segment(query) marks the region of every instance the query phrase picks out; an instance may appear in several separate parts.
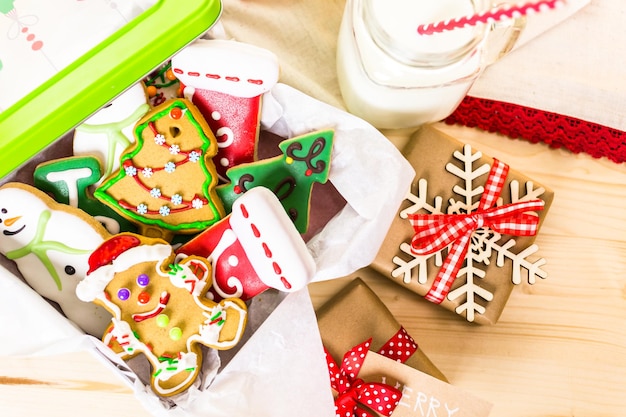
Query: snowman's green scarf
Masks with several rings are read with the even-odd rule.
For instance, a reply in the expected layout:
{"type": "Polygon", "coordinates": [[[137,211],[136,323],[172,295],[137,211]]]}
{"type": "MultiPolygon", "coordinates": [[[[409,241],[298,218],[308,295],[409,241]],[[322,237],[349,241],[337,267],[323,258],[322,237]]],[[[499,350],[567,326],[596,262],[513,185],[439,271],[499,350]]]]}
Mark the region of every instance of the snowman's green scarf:
{"type": "Polygon", "coordinates": [[[86,254],[91,252],[91,250],[72,248],[62,243],[55,241],[44,241],[43,236],[45,232],[47,224],[51,216],[49,209],[42,212],[39,218],[35,235],[29,244],[23,247],[6,253],[6,257],[11,260],[19,259],[32,253],[41,261],[56,284],[59,291],[62,291],[62,284],[59,276],[52,262],[47,255],[48,250],[52,250],[64,253],[74,255],[86,254]]]}
{"type": "Polygon", "coordinates": [[[121,131],[128,126],[133,124],[145,114],[151,107],[147,104],[142,104],[136,108],[132,114],[122,120],[115,122],[97,125],[92,125],[85,123],[76,127],[77,131],[97,134],[102,133],[107,136],[108,146],[106,159],[107,163],[105,171],[101,176],[106,177],[112,173],[113,163],[115,159],[115,150],[118,145],[124,150],[131,144],[127,137],[121,131]]]}

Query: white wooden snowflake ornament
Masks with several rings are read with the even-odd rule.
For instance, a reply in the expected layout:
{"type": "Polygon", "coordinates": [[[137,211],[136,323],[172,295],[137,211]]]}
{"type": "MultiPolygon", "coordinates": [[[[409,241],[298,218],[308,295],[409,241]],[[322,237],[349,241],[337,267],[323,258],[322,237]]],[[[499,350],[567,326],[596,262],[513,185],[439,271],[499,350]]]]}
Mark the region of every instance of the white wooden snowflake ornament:
{"type": "MultiPolygon", "coordinates": [[[[471,234],[469,246],[455,279],[464,283],[452,289],[444,296],[457,304],[456,314],[465,314],[467,320],[473,322],[477,314],[484,315],[488,303],[494,299],[494,293],[480,285],[490,268],[503,268],[507,262],[511,263],[512,273],[511,280],[514,285],[521,284],[523,274],[527,275],[527,283],[534,284],[538,278],[545,279],[548,275],[542,268],[546,262],[543,258],[533,260],[529,259],[538,251],[538,246],[533,244],[518,252],[513,250],[517,242],[515,237],[502,234],[488,227],[480,227],[471,234]]],[[[460,164],[448,163],[445,168],[447,172],[461,180],[461,185],[454,185],[452,189],[453,197],[449,198],[444,212],[443,196],[429,197],[428,192],[428,182],[424,179],[419,179],[415,192],[407,193],[406,200],[412,204],[400,212],[400,217],[406,219],[417,213],[457,215],[472,213],[477,210],[481,196],[485,191],[485,185],[476,180],[490,171],[490,164],[475,165],[483,157],[480,151],[473,152],[471,146],[466,144],[461,151],[454,151],[453,156],[460,164]]],[[[425,255],[416,255],[410,243],[402,242],[399,249],[406,257],[394,256],[393,263],[397,266],[391,272],[392,277],[402,279],[403,284],[410,284],[413,279],[420,284],[427,284],[429,267],[441,268],[453,244],[449,244],[441,249],[425,255]]],[[[532,181],[527,181],[522,188],[517,180],[512,180],[508,185],[511,204],[535,201],[546,191],[543,187],[536,187],[532,181]]],[[[502,198],[495,199],[495,207],[503,207],[502,198]]]]}

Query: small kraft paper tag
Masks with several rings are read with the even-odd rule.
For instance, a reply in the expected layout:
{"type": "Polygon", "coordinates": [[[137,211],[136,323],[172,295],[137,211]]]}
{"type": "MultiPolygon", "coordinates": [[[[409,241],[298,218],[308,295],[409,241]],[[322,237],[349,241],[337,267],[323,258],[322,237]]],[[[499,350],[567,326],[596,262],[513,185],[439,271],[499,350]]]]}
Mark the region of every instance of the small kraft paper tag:
{"type": "Polygon", "coordinates": [[[491,410],[492,404],[460,389],[452,385],[439,380],[415,369],[371,351],[367,353],[358,377],[369,382],[379,382],[396,387],[402,392],[402,396],[391,417],[487,417],[491,410]]]}

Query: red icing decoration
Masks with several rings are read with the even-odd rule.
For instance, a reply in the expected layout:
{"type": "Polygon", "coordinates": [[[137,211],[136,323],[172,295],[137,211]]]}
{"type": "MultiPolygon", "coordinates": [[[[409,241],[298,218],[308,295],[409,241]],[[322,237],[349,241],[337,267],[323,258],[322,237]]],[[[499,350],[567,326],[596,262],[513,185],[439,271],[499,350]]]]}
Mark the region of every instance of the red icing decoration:
{"type": "Polygon", "coordinates": [[[134,247],[139,246],[141,242],[137,237],[128,235],[119,235],[111,238],[102,243],[91,255],[88,260],[89,268],[87,274],[91,273],[100,267],[111,263],[122,253],[134,247]]]}
{"type": "Polygon", "coordinates": [[[249,214],[245,205],[243,204],[240,205],[242,216],[247,219],[248,217],[249,219],[249,214]]]}
{"type": "Polygon", "coordinates": [[[177,120],[181,118],[182,116],[182,112],[181,108],[177,107],[173,107],[170,112],[170,116],[174,119],[177,120]]]}
{"type": "Polygon", "coordinates": [[[595,158],[605,157],[616,163],[626,162],[626,132],[595,123],[556,113],[545,111],[510,103],[467,96],[452,115],[445,120],[447,124],[459,124],[471,127],[476,127],[491,132],[496,132],[514,139],[520,138],[533,143],[543,142],[554,148],[564,148],[576,154],[584,152],[595,158]]]}
{"type": "Polygon", "coordinates": [[[281,277],[281,281],[287,290],[292,288],[292,286],[288,280],[285,277],[281,277]]]}
{"type": "MultiPolygon", "coordinates": [[[[168,303],[170,298],[170,293],[164,292],[160,297],[158,306],[153,310],[149,312],[141,314],[133,314],[132,317],[135,322],[141,322],[148,319],[155,317],[160,314],[164,310],[168,303]]],[[[145,303],[140,300],[141,303],[144,304],[148,302],[146,301],[145,303]]],[[[147,294],[142,292],[139,297],[143,294],[147,294]]],[[[148,297],[149,300],[149,294],[148,297]]]]}
{"type": "Polygon", "coordinates": [[[146,292],[141,292],[138,296],[138,302],[141,304],[147,304],[150,300],[150,294],[146,292]]]}

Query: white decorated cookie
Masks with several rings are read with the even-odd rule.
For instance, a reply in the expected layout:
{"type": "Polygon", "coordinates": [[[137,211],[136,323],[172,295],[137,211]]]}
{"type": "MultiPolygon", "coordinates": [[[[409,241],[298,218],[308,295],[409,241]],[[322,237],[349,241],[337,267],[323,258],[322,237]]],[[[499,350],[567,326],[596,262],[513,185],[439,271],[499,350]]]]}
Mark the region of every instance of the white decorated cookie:
{"type": "Polygon", "coordinates": [[[119,167],[119,158],[122,152],[134,142],[133,130],[136,123],[150,108],[145,90],[142,84],[138,82],[91,116],[75,129],[73,144],[74,156],[93,156],[99,159],[102,166],[102,178],[106,177],[119,167]]]}
{"type": "Polygon", "coordinates": [[[172,72],[180,79],[184,96],[195,104],[203,115],[218,141],[218,154],[213,158],[218,173],[224,181],[227,169],[240,164],[252,162],[257,158],[257,144],[260,126],[263,94],[269,91],[278,81],[279,67],[277,57],[269,51],[248,44],[226,40],[206,40],[200,39],[187,47],[172,58],[172,72]]]}
{"type": "Polygon", "coordinates": [[[180,247],[177,251],[179,256],[196,255],[210,259],[213,266],[213,286],[210,293],[214,298],[237,297],[247,300],[272,287],[285,292],[291,292],[301,289],[311,281],[315,273],[315,263],[301,236],[274,193],[263,187],[254,187],[235,201],[232,212],[229,216],[180,247]]]}
{"type": "Polygon", "coordinates": [[[66,316],[86,332],[99,337],[103,334],[111,317],[103,308],[79,300],[76,295],[76,286],[84,277],[88,269],[88,260],[91,252],[107,238],[108,234],[102,225],[81,210],[57,203],[44,193],[31,186],[15,183],[7,183],[0,188],[0,251],[9,259],[14,261],[25,280],[35,291],[44,297],[57,303],[66,316]]]}

